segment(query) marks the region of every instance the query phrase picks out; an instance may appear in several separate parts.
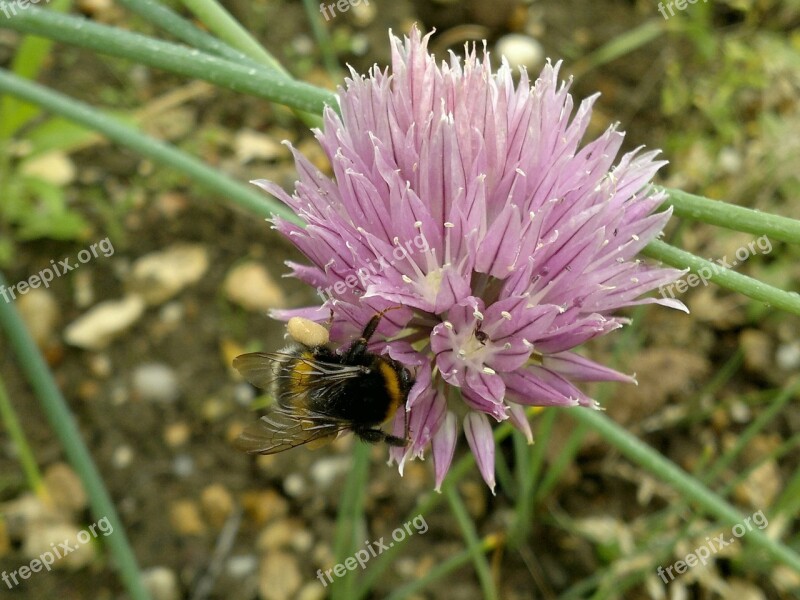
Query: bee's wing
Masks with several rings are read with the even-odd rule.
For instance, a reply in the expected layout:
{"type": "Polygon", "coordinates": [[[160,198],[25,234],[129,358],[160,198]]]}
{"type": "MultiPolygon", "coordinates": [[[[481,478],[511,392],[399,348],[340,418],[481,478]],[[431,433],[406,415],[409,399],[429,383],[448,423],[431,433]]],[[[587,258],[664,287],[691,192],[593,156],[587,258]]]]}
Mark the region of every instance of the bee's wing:
{"type": "Polygon", "coordinates": [[[247,453],[272,454],[280,452],[302,445],[317,442],[316,446],[330,441],[348,426],[347,422],[334,420],[329,417],[294,407],[273,405],[267,414],[256,422],[246,427],[234,443],[237,448],[247,453]]]}
{"type": "Polygon", "coordinates": [[[248,382],[257,387],[263,389],[268,389],[277,376],[280,363],[285,360],[288,356],[281,353],[262,353],[258,352],[245,354],[235,357],[232,363],[234,367],[248,382]]]}
{"type": "Polygon", "coordinates": [[[268,389],[273,381],[280,377],[288,377],[281,369],[281,365],[290,359],[305,363],[310,369],[303,372],[303,376],[313,379],[313,383],[319,388],[340,386],[345,380],[360,376],[367,369],[362,366],[346,365],[319,360],[315,358],[295,357],[290,354],[278,352],[270,353],[258,352],[237,356],[233,361],[233,365],[246,380],[255,386],[264,389],[268,389]]]}

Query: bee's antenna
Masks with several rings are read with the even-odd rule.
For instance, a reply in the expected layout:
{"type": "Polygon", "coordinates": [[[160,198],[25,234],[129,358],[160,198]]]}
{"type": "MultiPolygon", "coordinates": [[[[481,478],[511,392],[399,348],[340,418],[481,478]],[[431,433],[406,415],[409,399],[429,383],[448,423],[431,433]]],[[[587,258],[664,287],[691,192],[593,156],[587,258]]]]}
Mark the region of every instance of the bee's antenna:
{"type": "Polygon", "coordinates": [[[403,308],[403,306],[394,306],[382,310],[371,318],[363,332],[361,338],[368,342],[369,340],[375,332],[384,314],[390,311],[403,308]]]}

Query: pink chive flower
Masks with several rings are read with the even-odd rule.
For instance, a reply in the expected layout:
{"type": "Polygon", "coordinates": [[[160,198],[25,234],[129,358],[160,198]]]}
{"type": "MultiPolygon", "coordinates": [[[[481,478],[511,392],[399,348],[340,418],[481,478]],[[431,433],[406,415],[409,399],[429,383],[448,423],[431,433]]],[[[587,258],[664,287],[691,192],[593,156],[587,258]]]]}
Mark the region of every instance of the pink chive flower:
{"type": "Polygon", "coordinates": [[[460,423],[486,484],[495,489],[492,421],[509,420],[531,441],[525,406],[597,406],[574,382],[636,380],[574,353],[574,347],[623,326],[628,320],[614,314],[621,307],[650,303],[686,310],[679,300],[640,296],[679,278],[681,271],[647,265],[635,258],[638,252],[661,233],[672,211],[655,212],[666,197],[648,184],[664,161],[656,161],[657,152],[629,152],[614,163],[624,135],[612,125],[599,138],[581,145],[596,96],[583,100],[575,111],[568,84],[558,82],[559,65],[547,64],[532,85],[524,69],[516,86],[507,63],[493,73],[486,50],[480,59],[473,48],[463,61],[453,55],[440,66],[427,50],[428,38],[414,28],[404,41],[393,36],[391,73],[374,67],[367,78],[354,72],[338,92],[340,115],[330,107],[325,110],[323,130],[315,133],[332,166],[333,178],[326,176],[292,148],[299,177],[291,196],[273,181],[254,182],[284,202],[307,224],[302,228],[276,216],[273,225],[307,257],[311,265],[288,263],[295,277],[315,287],[325,302],[320,306],[275,313],[278,318],[302,316],[323,322],[334,316],[330,339],[344,343],[354,338],[377,311],[399,306],[385,314],[369,348],[407,365],[417,376],[403,415],[400,409],[392,422],[393,434],[401,437],[408,417],[411,444],[389,450],[401,473],[406,459],[421,458],[429,445],[433,456],[436,488],[440,487],[454,454],[460,423]]]}

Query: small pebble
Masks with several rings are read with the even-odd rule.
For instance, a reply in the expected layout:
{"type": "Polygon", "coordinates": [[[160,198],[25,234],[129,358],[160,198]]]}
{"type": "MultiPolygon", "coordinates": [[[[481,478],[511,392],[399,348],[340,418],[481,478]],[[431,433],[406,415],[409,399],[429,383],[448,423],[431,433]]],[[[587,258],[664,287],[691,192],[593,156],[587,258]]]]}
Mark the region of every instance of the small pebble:
{"type": "Polygon", "coordinates": [[[132,377],[134,394],[144,401],[160,403],[171,403],[178,399],[180,392],[180,387],[177,376],[171,367],[162,363],[148,363],[136,367],[132,377]]]}
{"type": "Polygon", "coordinates": [[[226,295],[229,300],[249,311],[259,312],[282,307],[286,305],[286,300],[282,288],[274,280],[265,267],[255,262],[247,262],[234,267],[226,276],[223,286],[226,295]]]}
{"type": "Polygon", "coordinates": [[[743,352],[745,365],[751,372],[766,372],[772,369],[772,340],[770,336],[762,331],[754,329],[746,329],[739,334],[739,342],[743,352]]]}
{"type": "Polygon", "coordinates": [[[132,463],[134,456],[134,450],[128,445],[121,445],[114,450],[112,454],[112,464],[118,469],[123,469],[128,467],[132,463]]]}
{"type": "Polygon", "coordinates": [[[244,555],[234,556],[229,559],[226,564],[226,570],[231,579],[240,580],[255,572],[258,565],[258,561],[255,555],[249,554],[251,555],[244,555]]]}
{"type": "Polygon", "coordinates": [[[219,529],[223,526],[231,514],[234,508],[234,501],[232,496],[228,490],[220,484],[216,483],[208,486],[201,492],[201,504],[205,515],[212,527],[219,529]]]}
{"type": "Polygon", "coordinates": [[[342,457],[334,457],[321,459],[312,464],[310,471],[311,477],[317,487],[324,489],[330,486],[334,481],[343,477],[350,469],[352,464],[352,459],[348,456],[342,457]]]}
{"type": "Polygon", "coordinates": [[[97,353],[90,355],[88,362],[89,369],[92,375],[99,378],[106,378],[110,376],[112,372],[112,362],[109,356],[104,353],[97,353]]]}
{"type": "Polygon", "coordinates": [[[318,581],[306,583],[300,590],[297,595],[297,600],[323,600],[326,596],[326,590],[318,581]]]}
{"type": "Polygon", "coordinates": [[[71,512],[76,513],[85,509],[88,503],[88,497],[80,479],[68,464],[59,462],[52,465],[46,469],[43,477],[45,485],[55,505],[71,512]]]}
{"type": "Polygon", "coordinates": [[[289,546],[295,533],[298,529],[300,525],[297,521],[283,519],[274,522],[266,526],[259,535],[256,544],[257,549],[263,554],[289,546]]]}
{"type": "Polygon", "coordinates": [[[196,502],[189,500],[180,500],[172,503],[170,507],[170,520],[172,527],[178,534],[192,536],[201,535],[205,532],[206,528],[201,516],[199,507],[196,502]]]}
{"type": "Polygon", "coordinates": [[[54,150],[29,158],[20,164],[20,170],[21,174],[45,181],[59,187],[65,187],[74,180],[76,173],[75,165],[67,154],[61,151],[54,150]]]}
{"type": "Polygon", "coordinates": [[[495,51],[500,55],[505,56],[512,70],[516,71],[520,67],[524,67],[530,71],[537,71],[544,64],[545,54],[543,47],[538,41],[527,35],[512,33],[504,36],[499,39],[495,46],[495,51]]]}
{"type": "Polygon", "coordinates": [[[260,597],[264,600],[293,600],[301,586],[302,580],[297,560],[293,555],[283,552],[275,552],[267,555],[261,561],[259,571],[259,587],[260,597]]]}
{"type": "MultiPolygon", "coordinates": [[[[87,566],[94,560],[95,554],[92,542],[96,538],[90,532],[69,523],[33,522],[30,527],[25,533],[22,549],[24,555],[28,560],[37,559],[46,552],[52,552],[54,543],[67,542],[73,551],[55,560],[51,568],[76,570],[87,566]]],[[[103,537],[103,535],[97,527],[98,536],[103,537]]]]}
{"type": "Polygon", "coordinates": [[[164,566],[150,567],[142,573],[142,579],[145,587],[149,592],[152,600],[178,600],[181,596],[178,579],[174,571],[164,566]]]}
{"type": "Polygon", "coordinates": [[[285,516],[288,512],[289,506],[287,500],[275,491],[271,490],[245,492],[242,502],[246,515],[257,525],[262,525],[275,519],[285,516]]]}
{"type": "Polygon", "coordinates": [[[169,423],[164,430],[163,438],[168,447],[175,448],[185,445],[190,438],[191,434],[191,430],[188,424],[184,422],[169,423]]]}
{"type": "Polygon", "coordinates": [[[355,24],[361,27],[365,27],[374,21],[377,13],[377,8],[375,3],[361,2],[359,0],[355,0],[351,2],[352,8],[352,18],[355,24]]]}
{"type": "Polygon", "coordinates": [[[130,295],[121,300],[110,300],[98,304],[68,325],[64,331],[64,339],[68,344],[88,350],[101,350],[108,346],[111,341],[129,329],[142,316],[145,306],[144,301],[139,296],[130,295]]]}
{"type": "Polygon", "coordinates": [[[246,407],[250,406],[251,402],[255,398],[256,394],[255,388],[248,383],[244,382],[240,382],[235,387],[233,391],[233,396],[235,401],[242,406],[246,407]]]}
{"type": "Polygon", "coordinates": [[[305,492],[307,485],[303,477],[297,473],[290,473],[284,480],[284,489],[287,495],[293,497],[297,497],[301,495],[305,492]]]}
{"type": "Polygon", "coordinates": [[[172,466],[174,474],[178,477],[183,478],[191,476],[194,471],[194,460],[189,454],[180,454],[174,458],[172,466]]]}
{"type": "Polygon", "coordinates": [[[209,257],[207,249],[203,245],[179,243],[157,252],[150,253],[138,259],[133,265],[127,285],[130,290],[142,296],[149,305],[158,305],[171,298],[187,287],[199,281],[205,274],[209,266],[209,257]]]}
{"type": "Polygon", "coordinates": [[[255,159],[267,161],[272,161],[289,156],[289,149],[272,136],[247,129],[238,131],[234,138],[234,150],[237,157],[241,162],[245,164],[255,159]]]}
{"type": "Polygon", "coordinates": [[[223,417],[230,412],[230,407],[229,403],[219,398],[213,397],[204,401],[201,407],[200,413],[204,420],[210,423],[214,423],[219,421],[223,417]]]}
{"type": "Polygon", "coordinates": [[[159,317],[163,324],[170,326],[181,324],[185,317],[185,309],[183,304],[178,301],[174,301],[164,304],[159,311],[159,317]]]}
{"type": "Polygon", "coordinates": [[[782,344],[777,348],[776,355],[776,363],[779,368],[786,371],[793,371],[800,368],[800,343],[796,342],[792,342],[790,343],[782,344]]]}
{"type": "Polygon", "coordinates": [[[51,341],[55,334],[55,328],[60,318],[59,304],[52,292],[44,288],[29,289],[26,294],[18,296],[17,307],[24,322],[29,332],[38,346],[44,347],[51,341]]]}

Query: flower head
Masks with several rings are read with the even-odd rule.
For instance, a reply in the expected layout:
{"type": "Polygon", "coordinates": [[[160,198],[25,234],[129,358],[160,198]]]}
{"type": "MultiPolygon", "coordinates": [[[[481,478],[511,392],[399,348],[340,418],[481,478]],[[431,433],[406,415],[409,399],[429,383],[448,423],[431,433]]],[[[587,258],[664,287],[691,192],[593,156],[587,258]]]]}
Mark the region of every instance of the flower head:
{"type": "Polygon", "coordinates": [[[332,340],[349,340],[378,311],[399,306],[385,315],[371,349],[409,366],[417,375],[405,409],[394,416],[394,434],[402,436],[408,418],[411,445],[389,450],[400,466],[431,447],[438,489],[453,457],[459,419],[485,482],[494,489],[494,447],[490,422],[508,419],[530,439],[524,405],[596,405],[572,382],[634,379],[582,357],[572,348],[626,324],[614,311],[635,304],[656,303],[686,310],[679,301],[640,296],[676,279],[682,272],[645,265],[634,256],[662,231],[672,211],[655,212],[665,198],[648,184],[663,162],[655,160],[657,152],[630,152],[614,162],[624,136],[613,125],[598,138],[581,146],[595,97],[582,101],[575,112],[567,84],[558,82],[559,65],[547,64],[532,86],[524,70],[516,86],[507,63],[493,74],[485,49],[481,59],[473,48],[462,63],[456,56],[439,66],[427,50],[427,38],[414,29],[405,41],[392,37],[392,73],[374,68],[366,78],[354,72],[339,92],[340,112],[326,108],[323,130],[315,133],[331,163],[334,176],[329,178],[293,149],[299,177],[292,196],[270,181],[255,182],[287,204],[308,225],[303,228],[276,217],[273,224],[307,256],[311,265],[289,264],[295,276],[317,288],[325,300],[324,306],[279,312],[281,318],[298,315],[325,321],[333,309],[332,340]]]}

